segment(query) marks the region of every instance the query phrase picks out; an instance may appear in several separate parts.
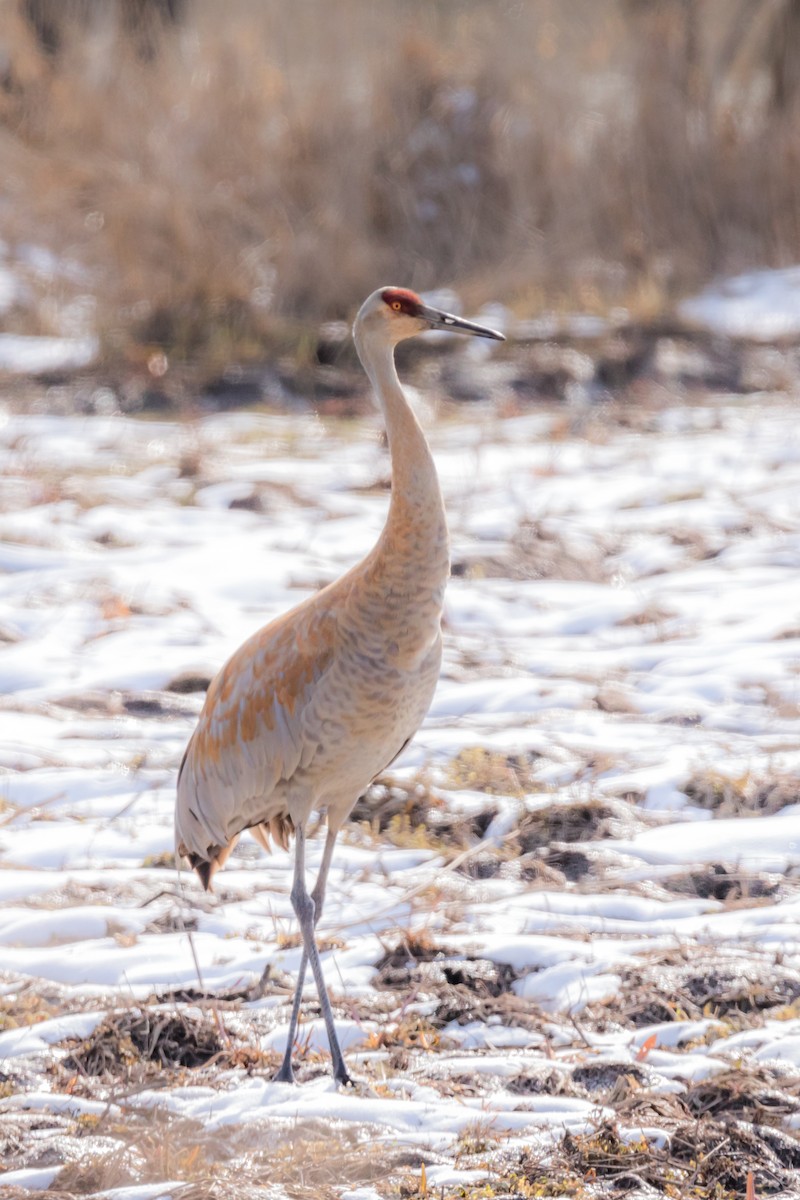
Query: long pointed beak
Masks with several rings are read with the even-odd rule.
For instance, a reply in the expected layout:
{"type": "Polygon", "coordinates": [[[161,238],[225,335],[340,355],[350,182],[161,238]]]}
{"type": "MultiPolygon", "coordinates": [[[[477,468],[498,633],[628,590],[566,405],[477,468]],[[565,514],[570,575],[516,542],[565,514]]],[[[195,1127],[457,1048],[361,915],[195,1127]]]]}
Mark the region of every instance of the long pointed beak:
{"type": "Polygon", "coordinates": [[[501,341],[505,340],[504,335],[499,332],[456,316],[424,305],[417,314],[421,319],[427,322],[432,329],[459,332],[501,341]]]}

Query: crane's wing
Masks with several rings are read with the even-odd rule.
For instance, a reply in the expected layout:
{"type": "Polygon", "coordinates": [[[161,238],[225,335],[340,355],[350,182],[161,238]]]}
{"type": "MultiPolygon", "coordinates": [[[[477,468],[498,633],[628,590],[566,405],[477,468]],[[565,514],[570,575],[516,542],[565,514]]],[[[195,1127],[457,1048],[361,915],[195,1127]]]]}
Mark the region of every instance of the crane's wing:
{"type": "Polygon", "coordinates": [[[267,830],[283,845],[293,827],[279,800],[269,801],[281,781],[288,781],[298,769],[310,765],[319,742],[310,733],[306,716],[316,688],[333,661],[335,621],[302,605],[253,635],[225,664],[210,685],[198,725],[187,747],[178,777],[176,816],[176,842],[195,867],[200,863],[221,865],[241,830],[264,823],[259,840],[268,841],[267,830]]]}

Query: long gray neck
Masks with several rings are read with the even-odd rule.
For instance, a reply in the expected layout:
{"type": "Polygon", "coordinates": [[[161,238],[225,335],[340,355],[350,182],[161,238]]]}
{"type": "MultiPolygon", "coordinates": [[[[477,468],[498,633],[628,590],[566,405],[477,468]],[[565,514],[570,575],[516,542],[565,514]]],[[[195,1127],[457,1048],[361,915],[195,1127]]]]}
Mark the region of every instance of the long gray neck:
{"type": "Polygon", "coordinates": [[[356,346],[363,365],[371,382],[385,421],[392,466],[392,495],[386,525],[376,550],[392,557],[400,572],[404,563],[435,588],[443,587],[449,573],[449,557],[445,509],[433,458],[422,430],[404,394],[395,368],[393,347],[383,337],[371,336],[356,325],[355,334],[356,346]]]}

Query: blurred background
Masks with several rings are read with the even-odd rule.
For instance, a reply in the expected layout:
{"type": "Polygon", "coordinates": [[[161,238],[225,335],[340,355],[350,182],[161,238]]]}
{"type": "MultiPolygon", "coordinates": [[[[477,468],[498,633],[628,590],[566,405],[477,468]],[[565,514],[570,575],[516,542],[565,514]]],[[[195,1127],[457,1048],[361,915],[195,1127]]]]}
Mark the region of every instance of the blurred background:
{"type": "Polygon", "coordinates": [[[294,6],[271,0],[3,0],[0,10],[0,296],[6,333],[90,337],[109,379],[138,372],[202,385],[230,365],[315,353],[320,322],[350,320],[360,300],[379,283],[454,290],[465,312],[497,300],[519,319],[574,311],[644,324],[668,318],[679,301],[718,277],[800,261],[800,2],[794,0],[484,0],[307,0],[294,6]]]}

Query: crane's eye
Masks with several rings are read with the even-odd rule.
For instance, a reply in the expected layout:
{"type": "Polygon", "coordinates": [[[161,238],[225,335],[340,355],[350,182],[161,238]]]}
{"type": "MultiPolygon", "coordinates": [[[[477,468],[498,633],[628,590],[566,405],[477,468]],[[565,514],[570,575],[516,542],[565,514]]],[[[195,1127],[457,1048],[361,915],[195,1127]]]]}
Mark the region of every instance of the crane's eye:
{"type": "Polygon", "coordinates": [[[402,305],[400,301],[396,300],[392,303],[392,309],[398,312],[402,310],[402,305]]]}

